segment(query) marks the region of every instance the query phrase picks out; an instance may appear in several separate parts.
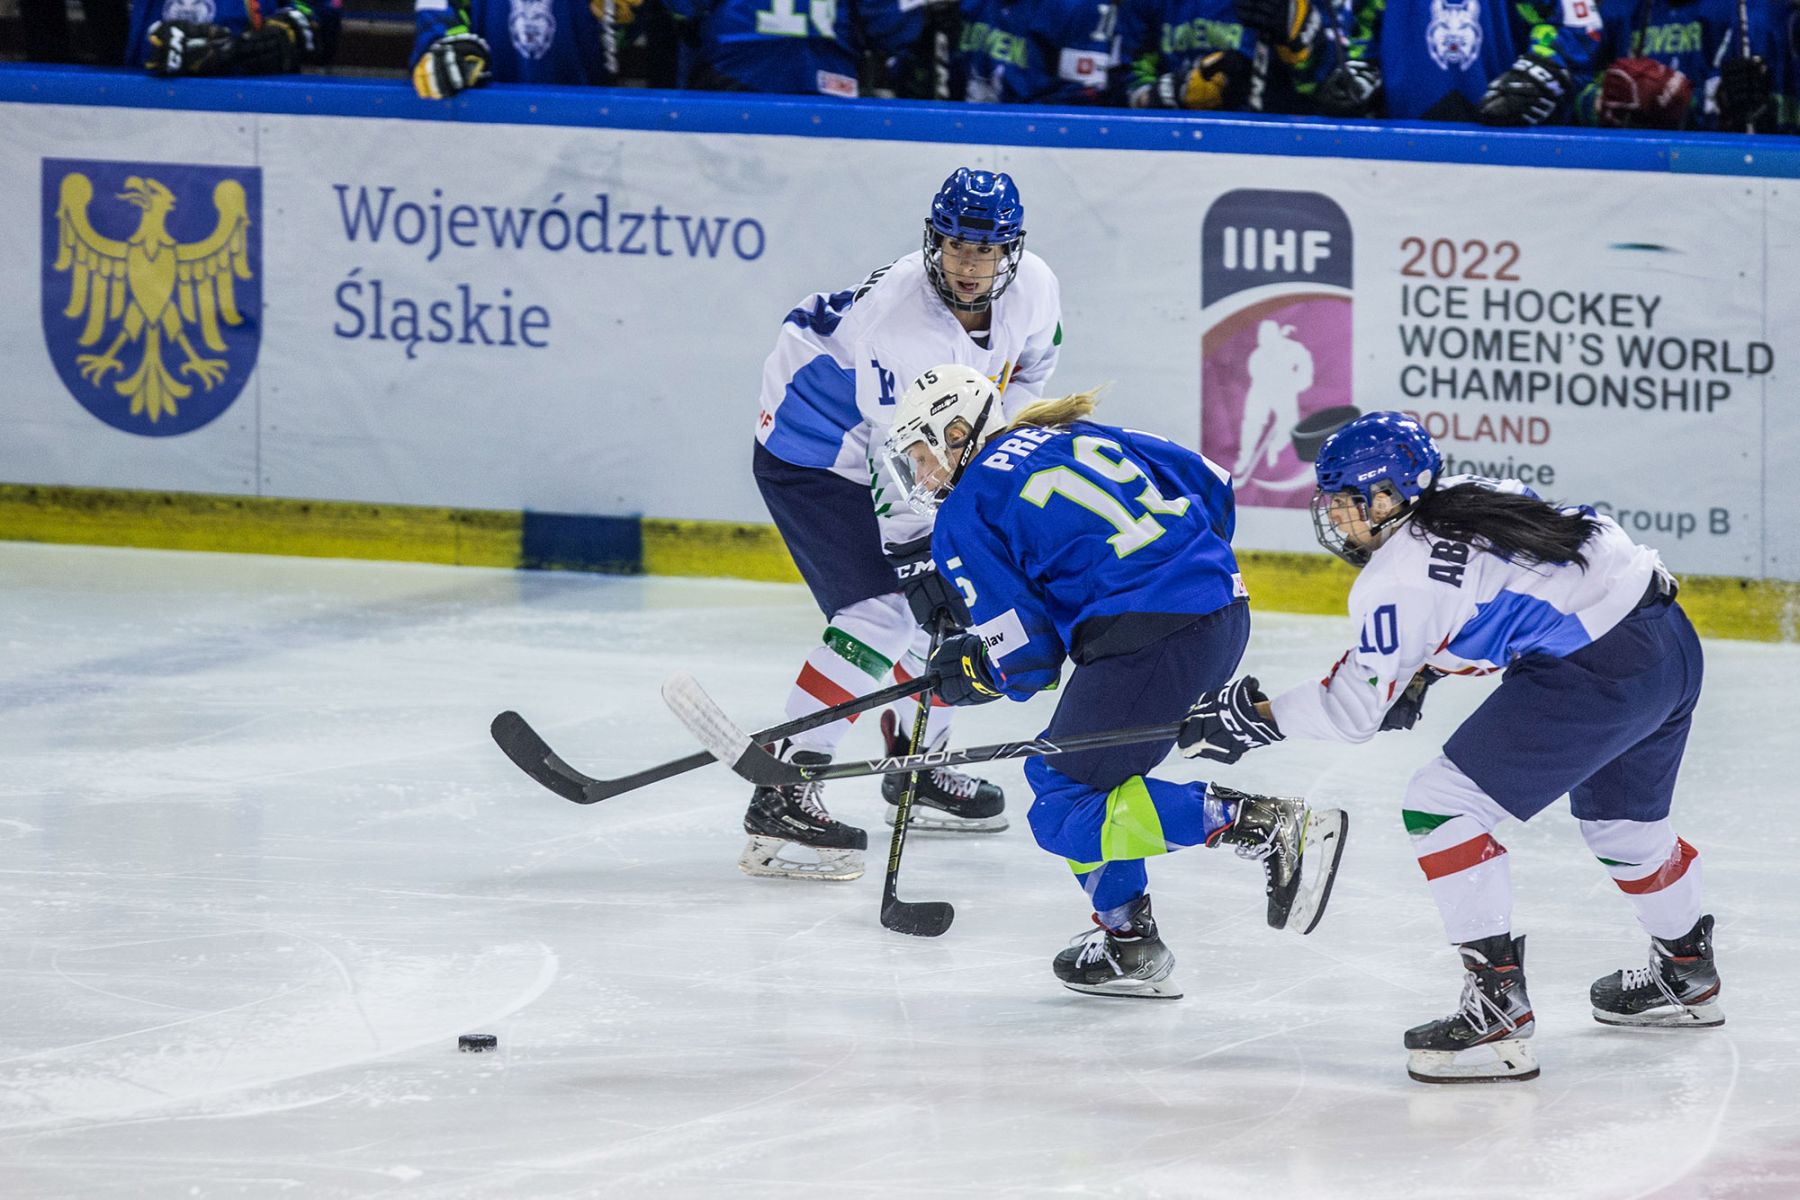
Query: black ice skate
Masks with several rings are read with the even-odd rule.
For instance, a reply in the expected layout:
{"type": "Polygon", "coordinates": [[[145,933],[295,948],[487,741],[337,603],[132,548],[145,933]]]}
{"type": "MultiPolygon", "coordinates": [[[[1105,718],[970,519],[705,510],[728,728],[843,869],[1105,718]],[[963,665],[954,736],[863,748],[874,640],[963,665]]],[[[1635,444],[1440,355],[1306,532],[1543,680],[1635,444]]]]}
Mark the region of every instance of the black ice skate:
{"type": "MultiPolygon", "coordinates": [[[[1001,832],[1009,827],[1004,814],[1004,792],[995,784],[944,768],[921,772],[908,824],[909,830],[952,832],[1001,832]]],[[[897,757],[911,754],[910,741],[892,710],[883,711],[880,725],[889,756],[897,757]]],[[[898,806],[910,777],[906,773],[885,774],[881,790],[887,803],[886,822],[891,826],[897,818],[898,806]]]]}
{"type": "Polygon", "coordinates": [[[1410,1052],[1408,1072],[1412,1079],[1432,1084],[1536,1079],[1540,1068],[1525,1042],[1535,1030],[1522,964],[1524,938],[1501,934],[1459,946],[1467,974],[1458,1011],[1444,1018],[1407,1030],[1403,1042],[1410,1052]],[[1459,1062],[1460,1053],[1483,1048],[1491,1049],[1493,1058],[1479,1053],[1459,1062]]]}
{"type": "Polygon", "coordinates": [[[1670,940],[1651,938],[1651,955],[1646,967],[1624,969],[1594,982],[1589,993],[1594,1017],[1601,1023],[1619,1026],[1677,1027],[1716,1027],[1726,1020],[1717,1000],[1721,985],[1714,961],[1712,938],[1714,917],[1705,914],[1684,937],[1670,940]]]}
{"type": "Polygon", "coordinates": [[[1147,894],[1131,904],[1125,928],[1114,930],[1102,925],[1097,914],[1093,918],[1096,928],[1078,936],[1053,959],[1053,971],[1068,989],[1089,994],[1138,998],[1181,998],[1182,990],[1171,978],[1175,959],[1159,937],[1147,894]]]}
{"type": "MultiPolygon", "coordinates": [[[[831,818],[820,799],[823,784],[812,782],[785,787],[760,787],[755,790],[743,822],[750,839],[739,859],[740,869],[753,876],[832,880],[854,880],[864,872],[862,854],[868,842],[864,831],[831,818]]],[[[801,765],[825,765],[831,756],[807,751],[793,751],[782,756],[801,765]]]]}
{"type": "Polygon", "coordinates": [[[1253,796],[1214,784],[1208,787],[1208,798],[1232,807],[1233,823],[1214,835],[1210,845],[1231,844],[1242,857],[1262,860],[1267,880],[1267,924],[1274,929],[1291,929],[1301,934],[1311,933],[1322,919],[1340,861],[1347,830],[1347,816],[1341,809],[1312,809],[1301,800],[1253,796]]]}

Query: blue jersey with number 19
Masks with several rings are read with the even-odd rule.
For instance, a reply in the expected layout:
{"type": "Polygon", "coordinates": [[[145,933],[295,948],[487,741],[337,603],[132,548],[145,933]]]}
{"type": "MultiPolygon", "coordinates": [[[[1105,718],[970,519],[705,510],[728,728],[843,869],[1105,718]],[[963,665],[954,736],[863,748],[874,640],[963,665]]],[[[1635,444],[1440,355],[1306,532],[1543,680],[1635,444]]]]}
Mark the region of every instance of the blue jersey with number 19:
{"type": "Polygon", "coordinates": [[[1207,615],[1246,595],[1230,543],[1235,525],[1235,504],[1229,473],[1193,451],[1154,435],[1078,420],[1066,426],[1020,429],[994,439],[978,454],[939,511],[932,547],[939,569],[960,587],[1008,694],[1020,699],[1055,682],[1065,656],[1084,662],[1083,646],[1111,617],[1207,615]]]}

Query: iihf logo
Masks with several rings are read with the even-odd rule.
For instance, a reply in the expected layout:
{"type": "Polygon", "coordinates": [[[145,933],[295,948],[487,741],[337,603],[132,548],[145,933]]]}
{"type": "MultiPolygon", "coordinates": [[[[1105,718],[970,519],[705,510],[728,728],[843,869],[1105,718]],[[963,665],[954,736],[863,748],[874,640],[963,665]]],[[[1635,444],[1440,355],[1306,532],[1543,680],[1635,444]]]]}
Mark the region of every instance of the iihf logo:
{"type": "Polygon", "coordinates": [[[1331,198],[1317,193],[1243,189],[1222,195],[1207,212],[1202,228],[1201,452],[1230,472],[1240,505],[1303,508],[1310,500],[1313,474],[1304,455],[1312,417],[1350,405],[1351,371],[1353,235],[1346,215],[1331,198]]]}
{"type": "Polygon", "coordinates": [[[1465,69],[1475,63],[1479,56],[1483,37],[1480,22],[1481,0],[1430,0],[1431,19],[1425,33],[1429,54],[1440,70],[1465,69]]]}
{"type": "Polygon", "coordinates": [[[253,168],[45,159],[41,166],[42,260],[40,309],[48,351],[70,393],[97,418],[122,431],[150,436],[186,434],[215,420],[240,394],[256,361],[260,330],[260,170],[253,168]]]}

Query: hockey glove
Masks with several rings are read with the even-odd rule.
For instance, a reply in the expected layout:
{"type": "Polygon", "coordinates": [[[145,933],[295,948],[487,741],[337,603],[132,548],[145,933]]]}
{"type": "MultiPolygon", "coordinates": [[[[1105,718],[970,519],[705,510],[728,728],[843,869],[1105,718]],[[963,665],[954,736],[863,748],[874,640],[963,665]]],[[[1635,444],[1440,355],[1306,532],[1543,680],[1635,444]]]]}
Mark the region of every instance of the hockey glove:
{"type": "Polygon", "coordinates": [[[1554,117],[1572,91],[1573,80],[1568,70],[1553,60],[1522,54],[1510,67],[1491,82],[1479,105],[1478,116],[1483,124],[1509,126],[1535,126],[1547,123],[1554,117]]]}
{"type": "Polygon", "coordinates": [[[1360,117],[1378,115],[1383,101],[1383,77],[1378,65],[1362,60],[1349,60],[1329,75],[1320,86],[1317,96],[1320,110],[1327,115],[1345,117],[1360,117]]]}
{"type": "Polygon", "coordinates": [[[1432,684],[1443,677],[1443,673],[1432,668],[1422,667],[1414,676],[1407,687],[1386,713],[1379,727],[1381,731],[1410,730],[1421,716],[1425,694],[1432,684]]]}
{"type": "Polygon", "coordinates": [[[1692,99],[1692,84],[1686,75],[1655,60],[1642,58],[1621,58],[1610,64],[1603,73],[1595,109],[1595,119],[1599,125],[1618,128],[1627,127],[1672,130],[1682,128],[1692,99]]]}
{"type": "Polygon", "coordinates": [[[1320,15],[1309,0],[1234,0],[1234,13],[1243,25],[1268,39],[1290,65],[1310,52],[1323,24],[1320,15]]]}
{"type": "Polygon", "coordinates": [[[1249,750],[1276,742],[1284,738],[1271,719],[1265,719],[1257,711],[1255,705],[1268,699],[1255,678],[1246,676],[1214,691],[1203,694],[1190,710],[1179,731],[1178,742],[1181,755],[1188,758],[1199,757],[1223,763],[1235,763],[1249,750]]]}
{"type": "Polygon", "coordinates": [[[885,544],[885,555],[893,568],[915,619],[923,629],[936,629],[940,614],[958,630],[966,629],[971,622],[970,613],[956,585],[937,570],[930,551],[931,534],[905,542],[885,544]]]}
{"type": "Polygon", "coordinates": [[[929,669],[939,676],[935,695],[945,703],[956,707],[986,703],[1000,698],[1002,694],[982,637],[972,633],[958,633],[944,639],[930,658],[929,669]]]}
{"type": "Polygon", "coordinates": [[[1250,59],[1234,50],[1217,50],[1202,56],[1188,72],[1182,85],[1179,101],[1181,107],[1196,110],[1236,110],[1242,108],[1249,96],[1252,70],[1250,59]]]}
{"type": "Polygon", "coordinates": [[[417,95],[427,99],[446,99],[466,89],[486,83],[490,76],[490,54],[488,44],[480,36],[466,32],[457,32],[438,39],[429,46],[414,66],[413,81],[417,95]]]}
{"type": "Polygon", "coordinates": [[[161,20],[152,24],[146,32],[148,53],[143,66],[152,73],[165,76],[222,74],[229,70],[229,58],[236,39],[231,30],[224,25],[182,20],[161,20]]]}
{"type": "Polygon", "coordinates": [[[1770,68],[1764,58],[1754,57],[1732,57],[1720,66],[1716,100],[1718,107],[1718,127],[1721,131],[1738,132],[1756,132],[1768,114],[1771,102],[1770,68]]]}

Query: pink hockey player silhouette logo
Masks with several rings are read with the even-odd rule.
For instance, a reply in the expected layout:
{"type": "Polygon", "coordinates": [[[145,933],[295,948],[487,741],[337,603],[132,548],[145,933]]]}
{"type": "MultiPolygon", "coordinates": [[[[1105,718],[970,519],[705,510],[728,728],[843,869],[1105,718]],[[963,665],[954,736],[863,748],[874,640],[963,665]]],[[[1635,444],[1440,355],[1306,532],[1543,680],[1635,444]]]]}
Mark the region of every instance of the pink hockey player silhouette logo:
{"type": "Polygon", "coordinates": [[[1348,219],[1334,201],[1315,193],[1238,190],[1223,195],[1209,208],[1202,231],[1201,451],[1230,470],[1240,505],[1295,508],[1307,505],[1312,487],[1310,457],[1318,442],[1318,425],[1341,422],[1351,401],[1352,341],[1352,237],[1348,219]]]}

